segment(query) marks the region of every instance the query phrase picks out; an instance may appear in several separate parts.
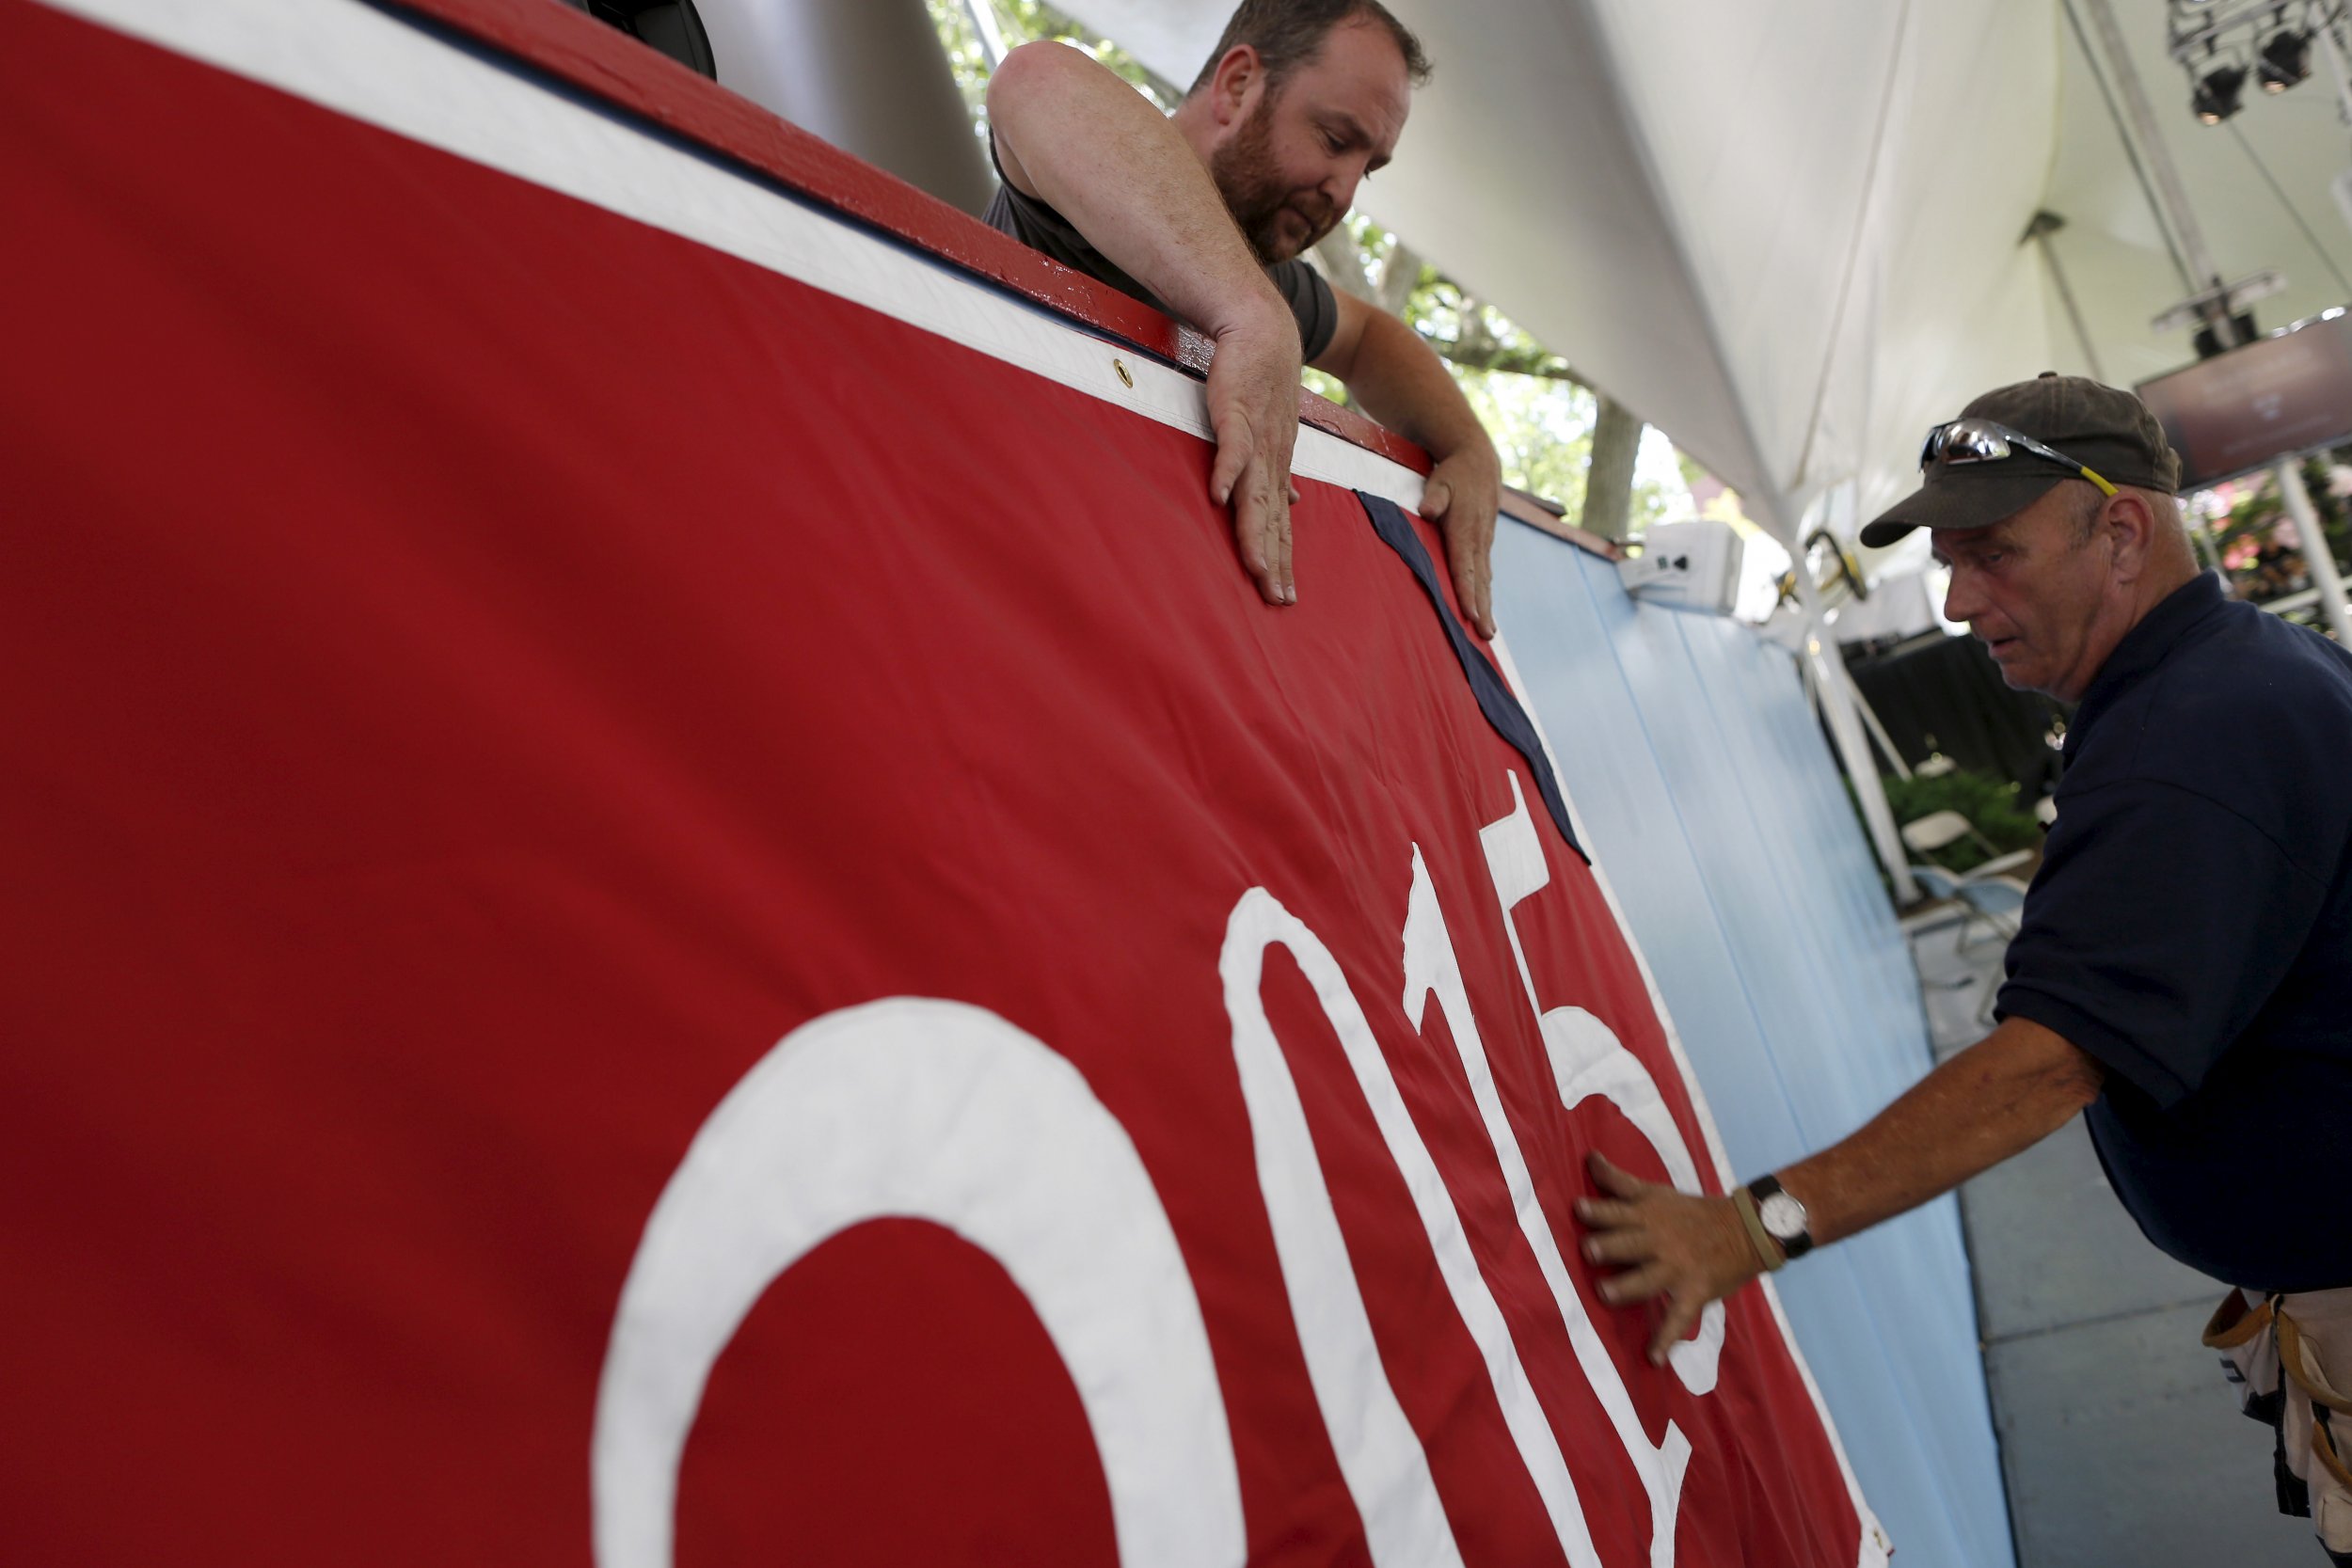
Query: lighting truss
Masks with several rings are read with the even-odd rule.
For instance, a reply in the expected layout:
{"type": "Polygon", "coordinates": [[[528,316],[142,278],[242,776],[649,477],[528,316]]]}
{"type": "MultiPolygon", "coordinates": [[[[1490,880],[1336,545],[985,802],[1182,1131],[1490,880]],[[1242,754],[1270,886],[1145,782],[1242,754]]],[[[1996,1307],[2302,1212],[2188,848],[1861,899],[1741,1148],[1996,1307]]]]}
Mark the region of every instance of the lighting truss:
{"type": "Polygon", "coordinates": [[[2168,53],[2188,74],[2192,112],[2205,124],[2217,124],[2239,112],[2249,81],[2270,95],[2282,92],[2310,77],[2314,43],[2332,55],[2346,49],[2346,18],[2352,0],[2168,0],[2168,53]]]}

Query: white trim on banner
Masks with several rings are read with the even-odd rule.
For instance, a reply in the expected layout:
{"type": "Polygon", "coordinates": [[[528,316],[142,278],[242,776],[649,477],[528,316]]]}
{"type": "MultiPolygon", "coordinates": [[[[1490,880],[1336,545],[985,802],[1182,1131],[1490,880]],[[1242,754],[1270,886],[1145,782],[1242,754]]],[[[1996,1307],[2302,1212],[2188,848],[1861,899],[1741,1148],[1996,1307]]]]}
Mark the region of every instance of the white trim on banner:
{"type": "MultiPolygon", "coordinates": [[[[357,0],[48,0],[51,5],[365,122],[722,251],[1204,439],[1210,436],[1202,384],[1184,372],[1104,340],[926,257],[757,184],[719,164],[644,134],[620,114],[606,114],[357,0]]],[[[1423,486],[1420,474],[1328,433],[1301,425],[1293,467],[1302,477],[1378,494],[1417,510],[1423,486]]]]}

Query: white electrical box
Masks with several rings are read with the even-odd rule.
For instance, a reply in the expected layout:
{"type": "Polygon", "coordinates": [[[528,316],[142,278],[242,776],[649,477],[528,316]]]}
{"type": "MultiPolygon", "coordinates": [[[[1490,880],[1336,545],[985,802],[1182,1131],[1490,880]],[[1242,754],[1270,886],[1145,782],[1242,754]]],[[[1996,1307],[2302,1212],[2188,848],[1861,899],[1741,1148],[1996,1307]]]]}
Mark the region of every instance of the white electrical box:
{"type": "Polygon", "coordinates": [[[1736,605],[1745,542],[1730,524],[1712,519],[1654,525],[1641,541],[1642,554],[1622,559],[1616,566],[1627,591],[1646,601],[1711,613],[1730,614],[1736,605]]]}

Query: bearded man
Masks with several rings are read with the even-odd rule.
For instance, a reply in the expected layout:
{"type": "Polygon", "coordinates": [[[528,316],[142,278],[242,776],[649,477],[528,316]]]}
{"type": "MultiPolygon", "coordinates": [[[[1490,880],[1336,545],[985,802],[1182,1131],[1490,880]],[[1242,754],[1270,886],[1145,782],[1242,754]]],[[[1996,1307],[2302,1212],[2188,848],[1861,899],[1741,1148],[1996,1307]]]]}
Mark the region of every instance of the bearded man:
{"type": "Polygon", "coordinates": [[[1501,471],[1493,446],[1437,355],[1403,322],[1327,285],[1299,256],[1345,216],[1361,180],[1390,161],[1429,65],[1416,38],[1375,0],[1244,0],[1183,103],[1165,119],[1124,82],[1084,54],[1057,43],[1031,43],[1008,55],[991,80],[988,102],[994,159],[1003,182],[986,221],[1037,249],[1192,324],[1216,345],[1206,393],[1217,453],[1211,476],[1212,499],[1232,508],[1241,557],[1269,604],[1295,603],[1288,510],[1301,361],[1339,377],[1368,414],[1426,448],[1435,463],[1421,511],[1443,528],[1457,597],[1467,618],[1491,637],[1490,558],[1501,471]]]}

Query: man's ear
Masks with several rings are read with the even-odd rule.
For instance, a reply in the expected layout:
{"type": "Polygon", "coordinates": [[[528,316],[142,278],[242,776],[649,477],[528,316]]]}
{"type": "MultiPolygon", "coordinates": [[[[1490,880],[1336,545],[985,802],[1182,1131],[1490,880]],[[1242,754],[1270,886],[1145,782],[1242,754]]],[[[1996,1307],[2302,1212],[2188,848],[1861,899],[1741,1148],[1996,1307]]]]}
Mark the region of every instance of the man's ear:
{"type": "Polygon", "coordinates": [[[1251,44],[1235,44],[1218,61],[1207,88],[1214,121],[1220,129],[1243,119],[1253,90],[1262,85],[1263,74],[1260,55],[1251,44]]]}
{"type": "Polygon", "coordinates": [[[2100,528],[2108,534],[2114,546],[2118,576],[2126,581],[2136,580],[2147,567],[2157,537],[2158,520],[2147,499],[2135,489],[2123,488],[2104,502],[2100,528]]]}

